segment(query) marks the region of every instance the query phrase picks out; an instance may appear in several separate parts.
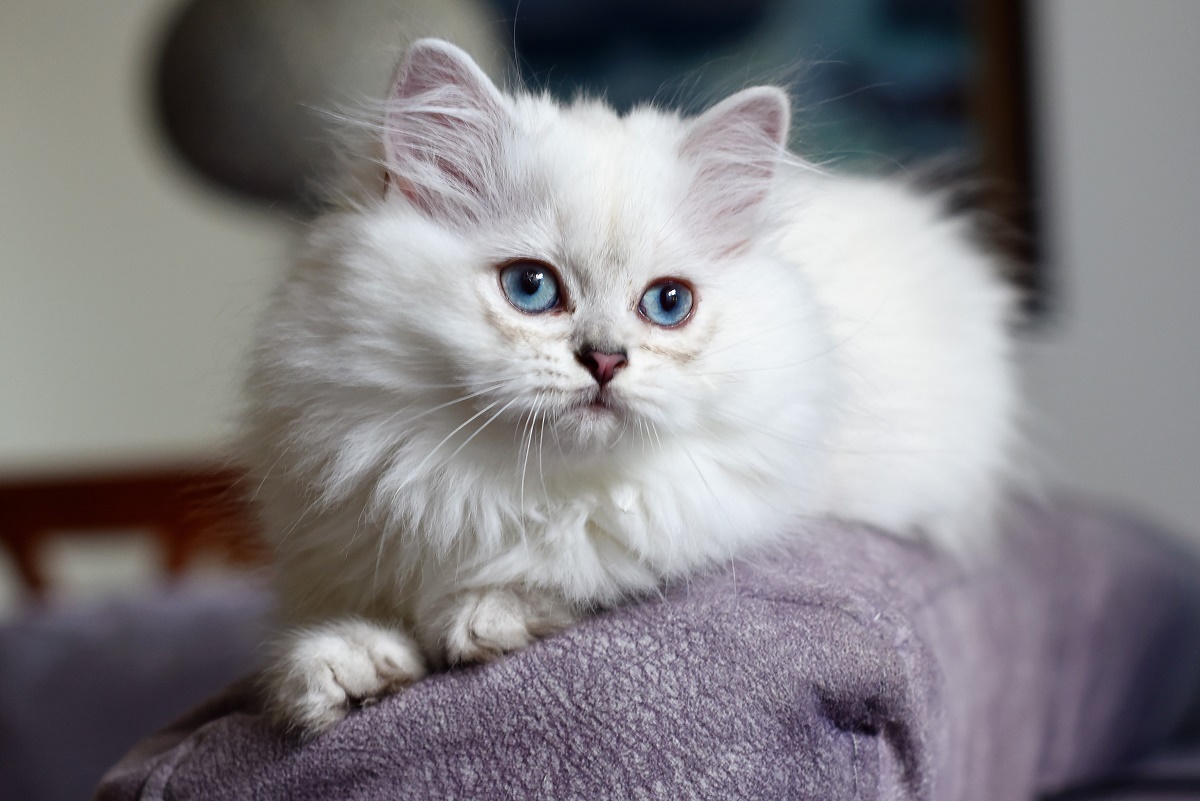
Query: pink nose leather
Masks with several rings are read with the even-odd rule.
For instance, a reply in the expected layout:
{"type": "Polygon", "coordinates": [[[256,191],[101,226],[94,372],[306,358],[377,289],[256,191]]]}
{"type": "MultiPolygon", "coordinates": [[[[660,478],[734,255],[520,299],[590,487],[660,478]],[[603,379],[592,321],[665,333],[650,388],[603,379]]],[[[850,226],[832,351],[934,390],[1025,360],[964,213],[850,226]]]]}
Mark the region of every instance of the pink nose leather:
{"type": "Polygon", "coordinates": [[[604,386],[612,380],[618,370],[628,362],[624,353],[611,353],[595,350],[585,349],[577,353],[577,359],[591,374],[600,385],[604,386]]]}

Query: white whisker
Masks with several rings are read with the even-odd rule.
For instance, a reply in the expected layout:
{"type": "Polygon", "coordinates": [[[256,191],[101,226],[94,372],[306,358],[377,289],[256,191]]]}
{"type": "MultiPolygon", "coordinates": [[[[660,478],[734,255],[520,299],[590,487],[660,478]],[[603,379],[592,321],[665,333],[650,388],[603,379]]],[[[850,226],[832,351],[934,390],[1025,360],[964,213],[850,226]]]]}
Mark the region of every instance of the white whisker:
{"type": "MultiPolygon", "coordinates": [[[[486,406],[481,410],[456,427],[428,452],[424,459],[409,472],[410,478],[400,484],[393,493],[393,502],[397,502],[401,492],[411,484],[415,477],[421,474],[423,469],[443,445],[472,422],[485,414],[493,408],[502,402],[498,400],[486,406]]],[[[514,403],[515,399],[508,404],[514,403]]]]}
{"type": "Polygon", "coordinates": [[[509,408],[519,400],[519,398],[513,398],[498,411],[494,414],[477,429],[447,457],[447,461],[451,460],[459,453],[477,436],[509,408]]]}
{"type": "Polygon", "coordinates": [[[530,411],[529,418],[521,437],[523,454],[521,460],[519,502],[522,524],[522,540],[527,542],[527,532],[525,531],[527,511],[525,503],[525,483],[527,470],[533,438],[535,417],[543,396],[540,392],[536,397],[530,411]]]}
{"type": "Polygon", "coordinates": [[[538,463],[540,482],[542,487],[544,500],[548,509],[551,504],[545,479],[545,474],[543,462],[544,441],[546,426],[546,415],[544,412],[542,418],[539,428],[538,459],[538,463]]]}

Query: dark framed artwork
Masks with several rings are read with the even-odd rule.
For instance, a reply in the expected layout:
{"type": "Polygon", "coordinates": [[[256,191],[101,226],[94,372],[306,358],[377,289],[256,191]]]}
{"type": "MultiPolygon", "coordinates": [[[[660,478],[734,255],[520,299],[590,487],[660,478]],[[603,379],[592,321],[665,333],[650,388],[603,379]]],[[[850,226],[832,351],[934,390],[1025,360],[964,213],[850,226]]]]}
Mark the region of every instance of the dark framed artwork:
{"type": "Polygon", "coordinates": [[[981,58],[974,94],[973,118],[981,134],[984,174],[992,183],[993,190],[986,202],[1016,235],[1008,239],[1008,247],[1014,258],[1014,279],[1026,290],[1027,306],[1033,313],[1043,313],[1052,300],[1053,286],[1047,271],[1042,244],[1044,231],[1039,213],[1038,161],[1034,144],[1035,118],[1032,78],[1035,68],[1029,0],[979,0],[976,26],[981,58]]]}

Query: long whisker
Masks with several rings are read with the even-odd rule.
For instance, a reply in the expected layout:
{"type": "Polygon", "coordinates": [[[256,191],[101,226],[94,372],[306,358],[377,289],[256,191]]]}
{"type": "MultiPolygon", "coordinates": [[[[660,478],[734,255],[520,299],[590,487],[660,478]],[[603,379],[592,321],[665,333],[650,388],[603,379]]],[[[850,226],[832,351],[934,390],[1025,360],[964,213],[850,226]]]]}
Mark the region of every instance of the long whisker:
{"type": "Polygon", "coordinates": [[[477,436],[509,408],[519,400],[519,397],[514,397],[498,411],[489,418],[448,456],[446,460],[451,460],[459,453],[477,436]]]}
{"type": "Polygon", "coordinates": [[[519,455],[520,449],[520,441],[523,440],[524,432],[532,418],[534,410],[532,406],[527,412],[522,414],[518,420],[518,424],[514,429],[513,441],[514,447],[519,455]]]}
{"type": "Polygon", "coordinates": [[[543,413],[539,429],[538,456],[538,466],[541,485],[546,505],[549,507],[550,502],[545,480],[545,474],[543,464],[543,450],[546,425],[546,413],[543,413]]]}
{"type": "MultiPolygon", "coordinates": [[[[410,382],[405,382],[405,387],[413,389],[424,390],[459,389],[464,388],[464,382],[443,384],[429,384],[410,382]]],[[[486,383],[477,385],[482,388],[501,386],[525,377],[520,374],[515,374],[510,376],[494,378],[486,383]]]]}
{"type": "MultiPolygon", "coordinates": [[[[514,450],[518,463],[521,463],[521,457],[525,435],[531,425],[536,409],[536,398],[535,405],[531,406],[526,415],[523,415],[514,433],[514,450]]],[[[526,530],[527,522],[523,500],[524,484],[524,466],[522,463],[521,468],[521,502],[519,506],[521,537],[523,544],[527,542],[527,534],[526,530]]]]}
{"type": "Polygon", "coordinates": [[[620,443],[628,428],[629,420],[628,414],[623,415],[622,427],[617,437],[612,446],[614,450],[620,443]]]}
{"type": "MultiPolygon", "coordinates": [[[[470,423],[501,403],[499,401],[495,401],[460,425],[438,443],[412,472],[413,476],[419,474],[424,466],[443,445],[470,423]]],[[[479,434],[485,429],[507,409],[519,400],[518,396],[514,397],[481,425],[447,457],[447,461],[451,460],[460,452],[479,434]]],[[[381,534],[376,564],[374,581],[378,581],[378,572],[383,550],[383,544],[387,537],[381,534]]],[[[393,492],[393,499],[412,481],[411,477],[393,492]]]]}
{"type": "Polygon", "coordinates": [[[522,518],[522,536],[524,542],[527,538],[525,528],[527,511],[525,504],[525,480],[533,438],[533,428],[535,416],[543,395],[539,392],[530,411],[527,423],[522,433],[522,445],[521,472],[519,496],[519,506],[522,518]]]}
{"type": "Polygon", "coordinates": [[[666,453],[656,424],[652,421],[648,421],[655,439],[657,442],[660,455],[666,453]]]}
{"type": "MultiPolygon", "coordinates": [[[[401,425],[406,426],[432,413],[464,402],[499,389],[512,382],[510,379],[487,383],[477,390],[436,405],[425,410],[403,421],[401,425]]],[[[398,417],[406,411],[420,404],[422,400],[414,400],[396,410],[391,414],[379,421],[379,425],[389,425],[398,417]]]]}
{"type": "MultiPolygon", "coordinates": [[[[438,411],[493,392],[497,389],[511,383],[511,381],[506,381],[493,385],[488,385],[483,388],[451,400],[438,404],[404,420],[400,425],[407,426],[416,421],[438,411]]],[[[389,423],[400,413],[416,404],[413,402],[387,418],[384,422],[389,423]]]]}
{"type": "MultiPolygon", "coordinates": [[[[409,478],[400,484],[393,493],[393,502],[397,499],[400,492],[404,490],[421,472],[424,467],[433,457],[442,446],[472,422],[485,414],[493,408],[500,405],[501,401],[497,400],[486,406],[456,427],[431,449],[422,461],[409,472],[409,478]]],[[[515,397],[508,405],[516,401],[515,397]]]]}

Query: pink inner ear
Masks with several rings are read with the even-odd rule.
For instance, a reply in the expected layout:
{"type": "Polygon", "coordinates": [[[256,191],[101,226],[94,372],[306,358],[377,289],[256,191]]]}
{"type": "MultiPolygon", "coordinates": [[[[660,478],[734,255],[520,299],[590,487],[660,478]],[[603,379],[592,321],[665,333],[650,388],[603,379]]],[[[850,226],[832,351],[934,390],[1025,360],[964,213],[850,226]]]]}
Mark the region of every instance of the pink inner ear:
{"type": "Polygon", "coordinates": [[[398,72],[392,95],[393,100],[417,97],[449,87],[456,87],[477,106],[494,105],[498,92],[487,77],[464,51],[438,40],[419,40],[410,47],[407,57],[398,72]]]}
{"type": "Polygon", "coordinates": [[[436,39],[415,42],[399,71],[389,103],[385,139],[388,173],[385,192],[395,188],[426,214],[433,217],[478,219],[494,194],[503,128],[507,114],[501,95],[465,52],[436,39]]]}
{"type": "Polygon", "coordinates": [[[771,153],[785,144],[789,114],[786,96],[779,90],[767,87],[756,87],[739,93],[718,104],[695,120],[682,148],[685,155],[702,158],[705,153],[725,151],[749,155],[756,151],[771,153]]]}
{"type": "Polygon", "coordinates": [[[681,157],[696,164],[697,170],[690,192],[690,204],[697,221],[713,234],[721,238],[723,252],[745,246],[747,229],[757,220],[760,207],[769,194],[787,135],[789,111],[786,95],[776,88],[757,87],[740,92],[715,106],[693,122],[680,148],[681,157]]]}

